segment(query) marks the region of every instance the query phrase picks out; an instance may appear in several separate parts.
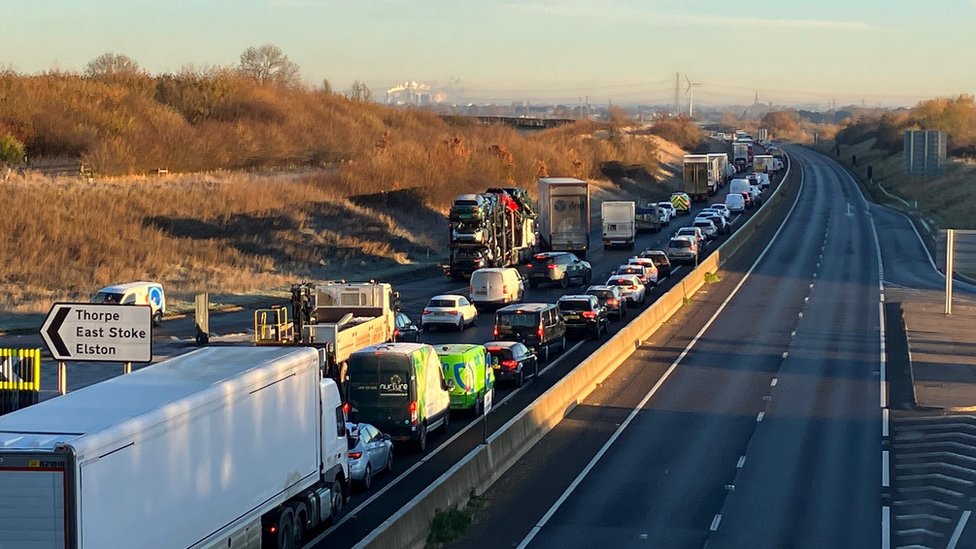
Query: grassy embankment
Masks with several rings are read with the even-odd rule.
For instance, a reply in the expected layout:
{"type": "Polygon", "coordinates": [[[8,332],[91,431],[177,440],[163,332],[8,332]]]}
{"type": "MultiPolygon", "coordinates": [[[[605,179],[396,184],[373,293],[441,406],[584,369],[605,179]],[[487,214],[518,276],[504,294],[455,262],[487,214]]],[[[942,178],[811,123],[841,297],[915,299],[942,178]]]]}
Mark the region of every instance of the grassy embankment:
{"type": "MultiPolygon", "coordinates": [[[[446,253],[446,223],[442,215],[455,195],[507,183],[529,187],[540,174],[602,178],[607,162],[618,162],[631,173],[658,174],[659,138],[632,132],[622,118],[610,123],[583,122],[526,136],[506,128],[473,126],[461,120],[446,121],[424,112],[361,103],[323,92],[261,86],[236,74],[221,72],[92,80],[69,74],[0,75],[0,137],[8,134],[24,143],[32,165],[57,157],[79,160],[94,169],[94,181],[9,172],[0,181],[7,216],[0,216],[0,237],[5,243],[0,268],[0,318],[44,311],[52,301],[83,299],[100,286],[125,280],[148,279],[164,281],[174,302],[187,301],[193,293],[240,294],[283,285],[300,279],[365,278],[398,268],[435,263],[446,253]],[[170,175],[143,175],[164,167],[170,175]]],[[[668,191],[647,176],[627,189],[601,182],[607,190],[655,199],[668,191]]],[[[674,134],[678,128],[663,126],[658,133],[674,134]]]]}

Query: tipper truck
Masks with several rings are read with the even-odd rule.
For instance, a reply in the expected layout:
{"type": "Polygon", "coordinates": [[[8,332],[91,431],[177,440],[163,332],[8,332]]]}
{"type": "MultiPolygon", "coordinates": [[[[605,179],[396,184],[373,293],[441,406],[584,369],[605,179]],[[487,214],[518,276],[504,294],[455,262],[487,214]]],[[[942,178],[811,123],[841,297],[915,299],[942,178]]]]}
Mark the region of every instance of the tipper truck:
{"type": "Polygon", "coordinates": [[[683,174],[684,192],[690,196],[693,202],[705,202],[712,193],[709,183],[709,159],[708,155],[685,155],[683,162],[683,174]]]}
{"type": "Polygon", "coordinates": [[[254,311],[254,336],[256,345],[308,345],[323,348],[325,359],[323,375],[342,381],[341,369],[350,355],[361,348],[391,341],[394,336],[398,295],[389,283],[334,281],[314,285],[307,283],[292,285],[290,309],[280,306],[254,311]]]}
{"type": "Polygon", "coordinates": [[[338,518],[345,503],[348,476],[347,443],[342,405],[336,383],[320,376],[322,356],[315,348],[262,348],[238,347],[206,347],[0,417],[0,547],[9,548],[252,548],[298,547],[306,530],[338,518]]]}
{"type": "Polygon", "coordinates": [[[539,234],[544,248],[549,251],[563,251],[574,252],[580,257],[584,257],[589,249],[590,217],[590,200],[588,182],[579,179],[553,177],[538,179],[539,227],[539,234]]]}
{"type": "Polygon", "coordinates": [[[632,201],[606,201],[601,204],[602,237],[604,249],[615,247],[622,247],[633,249],[636,237],[636,204],[632,201]]]}
{"type": "Polygon", "coordinates": [[[536,215],[526,190],[516,187],[497,187],[480,194],[466,194],[456,197],[449,214],[450,228],[449,240],[450,258],[444,272],[456,280],[463,279],[479,268],[504,267],[516,265],[530,258],[536,247],[536,215]]]}

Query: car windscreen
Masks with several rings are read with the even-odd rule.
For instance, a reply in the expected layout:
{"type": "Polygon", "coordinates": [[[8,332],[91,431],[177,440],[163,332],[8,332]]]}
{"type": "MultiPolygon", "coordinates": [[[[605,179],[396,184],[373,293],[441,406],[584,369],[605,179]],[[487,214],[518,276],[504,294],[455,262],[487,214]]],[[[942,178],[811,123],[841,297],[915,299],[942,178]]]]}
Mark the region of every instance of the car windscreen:
{"type": "Polygon", "coordinates": [[[412,374],[411,358],[407,355],[362,353],[351,355],[347,362],[347,373],[349,381],[350,398],[358,408],[371,405],[375,406],[394,405],[411,399],[411,386],[409,382],[412,374]]]}
{"type": "Polygon", "coordinates": [[[558,304],[561,311],[586,311],[591,310],[591,303],[587,300],[575,299],[577,300],[560,300],[558,304]]]}
{"type": "Polygon", "coordinates": [[[121,302],[123,295],[122,293],[117,293],[99,292],[91,298],[91,303],[106,303],[117,304],[121,302]]]}
{"type": "Polygon", "coordinates": [[[536,327],[539,323],[537,314],[533,313],[498,312],[496,315],[497,324],[501,327],[536,327]]]}
{"type": "Polygon", "coordinates": [[[433,299],[429,302],[428,307],[442,307],[447,308],[456,307],[457,305],[456,301],[452,300],[444,299],[433,299]]]}

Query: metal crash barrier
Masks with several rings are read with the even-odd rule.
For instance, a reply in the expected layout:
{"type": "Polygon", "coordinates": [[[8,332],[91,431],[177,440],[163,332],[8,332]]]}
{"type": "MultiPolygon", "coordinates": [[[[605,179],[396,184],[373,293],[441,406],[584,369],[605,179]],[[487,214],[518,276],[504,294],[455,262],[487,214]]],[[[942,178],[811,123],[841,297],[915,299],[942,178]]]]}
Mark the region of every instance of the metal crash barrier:
{"type": "Polygon", "coordinates": [[[39,399],[40,387],[40,370],[41,360],[40,349],[22,349],[0,348],[0,414],[9,413],[37,403],[39,399]]]}

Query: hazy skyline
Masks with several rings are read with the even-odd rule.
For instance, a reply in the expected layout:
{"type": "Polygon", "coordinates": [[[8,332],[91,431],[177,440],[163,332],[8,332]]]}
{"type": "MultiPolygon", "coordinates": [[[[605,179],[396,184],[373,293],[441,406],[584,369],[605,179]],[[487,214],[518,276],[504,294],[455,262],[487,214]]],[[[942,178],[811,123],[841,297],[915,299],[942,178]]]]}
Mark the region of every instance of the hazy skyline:
{"type": "Polygon", "coordinates": [[[976,34],[971,27],[976,11],[976,0],[759,1],[653,0],[484,0],[477,2],[438,0],[253,0],[205,2],[182,0],[165,2],[89,0],[16,2],[0,0],[16,19],[0,35],[0,64],[30,74],[54,68],[80,72],[88,61],[109,50],[130,56],[151,73],[175,72],[185,65],[236,65],[241,52],[250,45],[276,44],[301,67],[303,79],[313,86],[328,78],[335,90],[346,90],[353,80],[363,80],[380,100],[385,89],[409,79],[452,89],[450,100],[504,103],[515,100],[576,102],[583,95],[595,102],[670,104],[677,71],[702,84],[695,89],[696,104],[750,104],[758,90],[760,101],[781,104],[815,103],[909,105],[920,99],[976,92],[976,75],[972,62],[958,63],[976,49],[976,34]]]}

